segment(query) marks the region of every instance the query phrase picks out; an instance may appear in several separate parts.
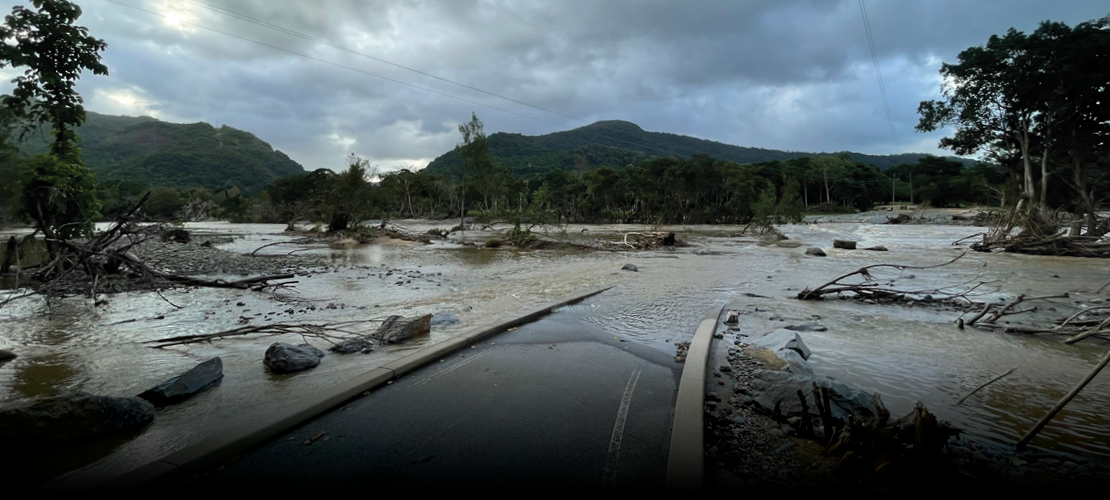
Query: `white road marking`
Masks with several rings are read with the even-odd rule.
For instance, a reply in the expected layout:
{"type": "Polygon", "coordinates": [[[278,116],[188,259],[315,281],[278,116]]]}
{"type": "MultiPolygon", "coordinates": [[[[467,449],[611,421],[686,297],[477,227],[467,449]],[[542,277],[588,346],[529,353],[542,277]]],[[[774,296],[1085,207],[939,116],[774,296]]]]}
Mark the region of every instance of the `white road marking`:
{"type": "Polygon", "coordinates": [[[643,368],[637,367],[632,373],[625,389],[614,426],[610,442],[603,474],[603,484],[613,484],[616,478],[617,468],[621,444],[623,437],[626,419],[632,396],[643,368]]]}

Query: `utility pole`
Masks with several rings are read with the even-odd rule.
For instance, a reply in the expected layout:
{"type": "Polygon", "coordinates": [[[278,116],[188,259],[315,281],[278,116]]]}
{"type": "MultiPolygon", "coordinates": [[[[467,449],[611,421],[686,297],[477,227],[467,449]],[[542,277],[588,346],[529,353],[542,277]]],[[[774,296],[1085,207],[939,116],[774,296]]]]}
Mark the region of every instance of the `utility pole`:
{"type": "Polygon", "coordinates": [[[896,177],[892,175],[892,200],[891,202],[892,208],[895,203],[895,187],[896,177]]]}
{"type": "Polygon", "coordinates": [[[914,204],[913,199],[913,192],[912,175],[912,171],[909,175],[910,191],[910,197],[911,205],[913,205],[914,204]]]}

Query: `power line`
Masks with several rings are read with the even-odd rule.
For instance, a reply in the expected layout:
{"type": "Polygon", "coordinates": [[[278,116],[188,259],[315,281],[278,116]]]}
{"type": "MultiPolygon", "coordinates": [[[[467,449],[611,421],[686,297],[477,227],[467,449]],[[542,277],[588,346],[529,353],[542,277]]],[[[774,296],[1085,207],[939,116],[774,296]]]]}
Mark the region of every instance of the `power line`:
{"type": "MultiPolygon", "coordinates": [[[[434,90],[348,66],[329,61],[306,54],[231,33],[211,28],[187,21],[175,19],[176,23],[183,24],[264,46],[277,50],[309,59],[333,66],[349,70],[395,83],[419,90],[496,110],[503,112],[553,125],[560,126],[560,124],[532,116],[501,108],[480,102],[434,90]]],[[[112,3],[168,19],[168,15],[146,9],[114,0],[104,0],[112,3]]]]}
{"type": "MultiPolygon", "coordinates": [[[[247,15],[197,0],[184,0],[188,3],[202,7],[218,13],[244,21],[302,39],[403,69],[412,72],[474,91],[522,105],[538,110],[582,123],[582,119],[547,109],[522,101],[442,77],[400,64],[375,56],[361,52],[272,23],[247,15]]],[[[602,135],[601,137],[646,149],[654,150],[670,155],[676,153],[673,148],[669,151],[624,140],[609,136],[602,135]]]]}
{"type": "Polygon", "coordinates": [[[883,78],[881,73],[879,61],[873,38],[873,33],[869,21],[865,5],[864,0],[858,0],[859,5],[872,58],[878,81],[888,123],[892,139],[892,144],[896,144],[895,129],[883,78]]]}
{"type": "Polygon", "coordinates": [[[442,77],[372,55],[361,52],[278,25],[207,3],[195,0],[186,0],[186,2],[195,5],[229,16],[309,41],[399,68],[454,85],[538,110],[572,120],[579,121],[577,118],[570,116],[509,97],[442,77]]]}

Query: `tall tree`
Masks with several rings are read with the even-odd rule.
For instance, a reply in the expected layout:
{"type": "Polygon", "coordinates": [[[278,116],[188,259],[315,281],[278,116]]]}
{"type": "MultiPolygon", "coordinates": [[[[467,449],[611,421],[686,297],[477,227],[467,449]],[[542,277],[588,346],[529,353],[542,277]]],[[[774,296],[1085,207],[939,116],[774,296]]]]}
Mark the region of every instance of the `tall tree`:
{"type": "Polygon", "coordinates": [[[107,43],[88,35],[87,28],[73,25],[82,13],[78,6],[65,0],[32,0],[35,10],[16,5],[0,27],[0,67],[27,67],[26,72],[11,81],[16,85],[11,95],[0,97],[0,103],[25,123],[22,134],[47,122],[53,126],[54,141],[51,147],[51,158],[35,158],[24,167],[29,178],[24,184],[23,211],[34,220],[46,238],[51,254],[57,254],[60,248],[53,242],[57,238],[65,239],[79,234],[91,232],[91,221],[98,217],[99,203],[96,199],[92,174],[81,163],[75,130],[86,118],[80,95],[73,88],[82,71],[87,70],[99,75],[107,75],[108,69],[99,61],[107,43]]]}
{"type": "Polygon", "coordinates": [[[484,132],[482,123],[477,117],[472,111],[472,121],[458,126],[461,136],[461,141],[456,147],[456,151],[465,159],[465,166],[460,177],[460,229],[464,228],[466,211],[465,206],[465,199],[467,179],[477,177],[489,161],[488,150],[488,142],[484,132]]]}

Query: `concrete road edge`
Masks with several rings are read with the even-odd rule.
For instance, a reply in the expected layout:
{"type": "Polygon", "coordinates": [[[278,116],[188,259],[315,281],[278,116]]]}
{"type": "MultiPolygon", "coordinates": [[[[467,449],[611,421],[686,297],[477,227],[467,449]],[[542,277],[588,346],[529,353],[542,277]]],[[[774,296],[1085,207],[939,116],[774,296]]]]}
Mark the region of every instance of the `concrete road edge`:
{"type": "Polygon", "coordinates": [[[707,366],[713,338],[723,306],[709,313],[700,323],[689,346],[678,388],[668,457],[666,482],[668,489],[702,488],[704,484],[704,444],[703,409],[707,366]]]}

